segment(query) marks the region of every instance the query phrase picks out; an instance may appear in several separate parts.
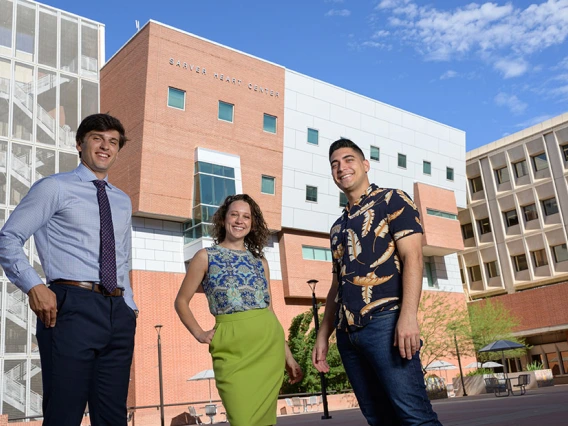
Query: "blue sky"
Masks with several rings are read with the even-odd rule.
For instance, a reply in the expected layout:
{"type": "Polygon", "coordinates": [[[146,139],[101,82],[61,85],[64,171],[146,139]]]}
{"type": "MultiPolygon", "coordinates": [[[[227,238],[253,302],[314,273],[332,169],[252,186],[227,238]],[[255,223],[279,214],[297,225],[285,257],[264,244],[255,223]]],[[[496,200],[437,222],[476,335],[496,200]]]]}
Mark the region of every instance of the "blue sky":
{"type": "Polygon", "coordinates": [[[472,149],[568,111],[568,0],[471,2],[458,0],[430,2],[418,0],[243,0],[239,1],[215,0],[142,1],[126,0],[110,1],[44,0],[46,4],[104,23],[106,27],[106,55],[108,60],[135,32],[135,19],[142,25],[152,19],[234,48],[397,107],[466,131],[467,149],[472,149]]]}

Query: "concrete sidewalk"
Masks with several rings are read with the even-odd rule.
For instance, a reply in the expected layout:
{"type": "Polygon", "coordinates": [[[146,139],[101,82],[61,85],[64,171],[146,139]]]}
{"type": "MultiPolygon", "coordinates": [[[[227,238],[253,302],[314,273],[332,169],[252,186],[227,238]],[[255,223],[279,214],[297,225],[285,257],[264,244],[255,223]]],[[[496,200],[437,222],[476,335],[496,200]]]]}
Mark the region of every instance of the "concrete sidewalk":
{"type": "MultiPolygon", "coordinates": [[[[568,425],[568,385],[558,385],[551,387],[528,390],[526,395],[497,398],[492,394],[479,395],[433,401],[434,410],[438,413],[439,418],[444,426],[532,426],[536,425],[557,426],[568,425]]],[[[284,416],[278,418],[278,426],[291,425],[299,426],[310,425],[320,425],[324,426],[343,425],[363,426],[368,425],[358,409],[350,409],[341,411],[329,412],[333,419],[321,420],[322,412],[284,416]]]]}

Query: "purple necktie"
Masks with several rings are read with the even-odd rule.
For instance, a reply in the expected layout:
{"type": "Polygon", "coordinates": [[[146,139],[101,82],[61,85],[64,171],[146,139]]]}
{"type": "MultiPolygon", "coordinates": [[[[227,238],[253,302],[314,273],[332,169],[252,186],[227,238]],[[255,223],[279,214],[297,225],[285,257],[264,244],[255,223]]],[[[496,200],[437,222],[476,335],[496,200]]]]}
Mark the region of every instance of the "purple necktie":
{"type": "Polygon", "coordinates": [[[113,229],[112,215],[108,198],[106,191],[106,182],[103,180],[92,181],[97,188],[97,196],[99,205],[100,221],[100,278],[102,286],[111,294],[117,287],[116,255],[115,250],[114,227],[113,229]]]}

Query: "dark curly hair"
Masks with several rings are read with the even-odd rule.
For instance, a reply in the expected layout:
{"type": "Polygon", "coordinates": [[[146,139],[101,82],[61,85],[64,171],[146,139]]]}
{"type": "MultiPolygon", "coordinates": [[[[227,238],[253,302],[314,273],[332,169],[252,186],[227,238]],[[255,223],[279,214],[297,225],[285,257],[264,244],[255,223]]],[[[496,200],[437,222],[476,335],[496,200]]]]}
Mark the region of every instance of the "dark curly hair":
{"type": "Polygon", "coordinates": [[[245,238],[245,246],[255,257],[259,258],[263,257],[262,251],[267,243],[270,233],[260,208],[256,202],[247,194],[232,195],[227,197],[215,213],[212,219],[211,235],[216,245],[225,241],[226,233],[224,222],[228,211],[231,204],[236,201],[243,201],[249,204],[251,212],[251,229],[245,238]]]}

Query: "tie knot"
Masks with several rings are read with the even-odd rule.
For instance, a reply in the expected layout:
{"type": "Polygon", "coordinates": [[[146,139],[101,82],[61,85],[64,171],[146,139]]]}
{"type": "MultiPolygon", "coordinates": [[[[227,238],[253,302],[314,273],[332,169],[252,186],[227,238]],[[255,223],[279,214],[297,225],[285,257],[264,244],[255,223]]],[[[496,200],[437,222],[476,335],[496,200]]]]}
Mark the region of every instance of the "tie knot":
{"type": "Polygon", "coordinates": [[[103,180],[94,180],[93,182],[97,189],[101,189],[105,188],[106,182],[103,180]]]}

